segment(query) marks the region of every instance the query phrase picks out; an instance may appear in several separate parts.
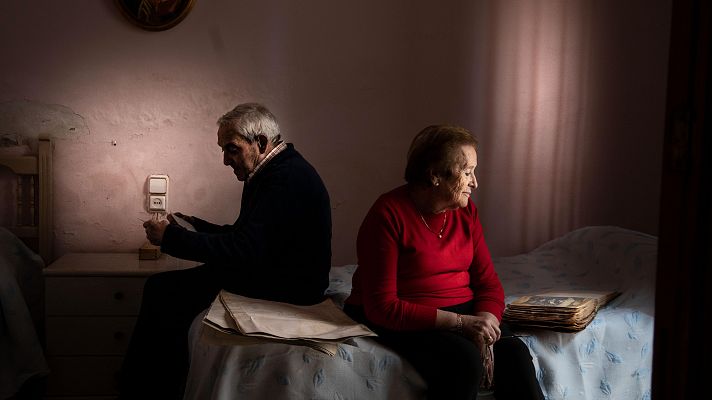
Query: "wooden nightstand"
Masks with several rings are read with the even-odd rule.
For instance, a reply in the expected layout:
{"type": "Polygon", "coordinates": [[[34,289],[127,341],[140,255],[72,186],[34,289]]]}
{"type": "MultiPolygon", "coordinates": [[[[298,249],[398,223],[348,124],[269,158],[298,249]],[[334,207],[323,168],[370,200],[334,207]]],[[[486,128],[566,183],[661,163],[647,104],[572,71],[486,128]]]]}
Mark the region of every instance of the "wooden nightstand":
{"type": "Polygon", "coordinates": [[[61,257],[44,270],[46,289],[46,354],[51,373],[48,378],[46,394],[48,398],[70,398],[94,399],[115,397],[117,393],[117,377],[139,310],[144,282],[149,275],[158,272],[192,267],[199,263],[177,259],[163,254],[158,260],[138,260],[138,253],[70,253],[61,257]]]}

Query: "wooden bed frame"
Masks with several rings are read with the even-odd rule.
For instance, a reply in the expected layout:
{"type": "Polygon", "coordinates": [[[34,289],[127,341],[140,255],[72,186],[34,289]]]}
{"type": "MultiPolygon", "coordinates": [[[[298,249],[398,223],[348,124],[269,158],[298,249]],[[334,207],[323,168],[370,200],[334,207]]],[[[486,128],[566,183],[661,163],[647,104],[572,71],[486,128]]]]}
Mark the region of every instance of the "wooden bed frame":
{"type": "Polygon", "coordinates": [[[16,202],[15,206],[16,218],[15,225],[8,228],[39,254],[47,265],[53,261],[53,201],[52,144],[50,140],[41,138],[38,142],[38,151],[36,155],[9,156],[0,155],[0,166],[5,166],[9,168],[17,175],[16,202]]]}

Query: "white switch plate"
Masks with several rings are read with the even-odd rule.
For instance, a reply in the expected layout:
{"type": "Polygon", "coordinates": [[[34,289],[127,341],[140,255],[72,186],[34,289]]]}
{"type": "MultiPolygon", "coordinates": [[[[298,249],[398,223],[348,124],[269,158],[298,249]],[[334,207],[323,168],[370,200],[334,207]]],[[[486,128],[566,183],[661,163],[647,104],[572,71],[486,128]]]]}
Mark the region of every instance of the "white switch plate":
{"type": "Polygon", "coordinates": [[[148,177],[147,187],[148,191],[147,196],[147,207],[149,212],[165,212],[167,209],[167,203],[169,180],[168,175],[162,174],[153,174],[148,177]]]}
{"type": "Polygon", "coordinates": [[[167,175],[151,175],[149,178],[149,187],[148,191],[152,194],[166,194],[168,187],[168,179],[169,179],[167,175]]]}

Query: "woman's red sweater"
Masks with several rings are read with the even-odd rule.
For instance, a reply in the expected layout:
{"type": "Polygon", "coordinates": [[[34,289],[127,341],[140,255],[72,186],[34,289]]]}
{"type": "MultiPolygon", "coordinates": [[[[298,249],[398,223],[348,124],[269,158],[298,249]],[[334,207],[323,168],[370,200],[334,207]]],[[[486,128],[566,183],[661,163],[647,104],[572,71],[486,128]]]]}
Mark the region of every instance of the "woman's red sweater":
{"type": "Polygon", "coordinates": [[[500,320],[504,309],[504,292],[500,281],[495,271],[474,203],[470,200],[468,206],[443,213],[423,216],[428,226],[423,221],[404,185],[380,196],[369,211],[360,228],[357,240],[358,267],[353,278],[353,289],[346,303],[363,306],[366,317],[374,324],[393,330],[418,330],[434,328],[437,309],[474,300],[474,312],[485,311],[492,313],[500,320]],[[443,226],[442,239],[437,236],[443,226]]]}

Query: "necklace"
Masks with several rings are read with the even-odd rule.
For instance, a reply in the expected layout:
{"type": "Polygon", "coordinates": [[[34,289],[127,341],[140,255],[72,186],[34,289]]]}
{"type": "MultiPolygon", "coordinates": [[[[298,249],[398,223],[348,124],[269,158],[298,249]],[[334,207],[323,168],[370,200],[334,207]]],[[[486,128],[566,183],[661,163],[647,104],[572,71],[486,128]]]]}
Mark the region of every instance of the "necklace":
{"type": "Polygon", "coordinates": [[[437,233],[431,229],[420,211],[418,211],[419,215],[420,216],[422,221],[425,225],[427,229],[438,236],[438,239],[441,239],[444,230],[446,225],[447,215],[447,211],[445,211],[444,217],[443,224],[439,232],[437,233]]]}

